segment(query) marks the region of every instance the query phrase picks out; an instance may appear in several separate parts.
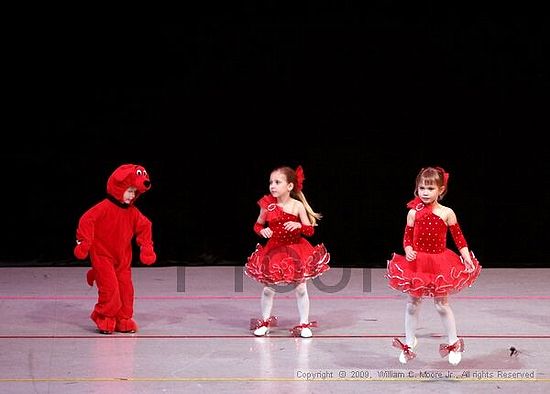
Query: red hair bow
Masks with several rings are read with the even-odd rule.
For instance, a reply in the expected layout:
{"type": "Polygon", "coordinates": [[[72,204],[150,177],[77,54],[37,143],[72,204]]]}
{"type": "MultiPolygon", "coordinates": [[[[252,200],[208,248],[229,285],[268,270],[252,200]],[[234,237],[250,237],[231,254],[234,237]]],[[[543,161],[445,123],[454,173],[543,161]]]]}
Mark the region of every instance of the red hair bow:
{"type": "Polygon", "coordinates": [[[447,186],[449,178],[449,173],[445,171],[442,167],[436,167],[436,169],[442,173],[443,173],[443,180],[444,186],[447,186]]]}
{"type": "Polygon", "coordinates": [[[303,182],[305,179],[304,172],[302,166],[299,165],[296,169],[295,171],[296,173],[297,183],[296,188],[296,192],[300,192],[302,190],[303,186],[303,182]]]}

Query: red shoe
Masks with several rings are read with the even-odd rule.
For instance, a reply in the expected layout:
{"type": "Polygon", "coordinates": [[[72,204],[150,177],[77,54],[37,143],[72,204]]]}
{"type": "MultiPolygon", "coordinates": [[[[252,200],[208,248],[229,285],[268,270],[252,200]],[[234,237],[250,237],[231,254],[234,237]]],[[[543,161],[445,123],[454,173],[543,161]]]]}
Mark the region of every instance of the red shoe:
{"type": "Polygon", "coordinates": [[[128,319],[117,319],[116,324],[115,331],[123,333],[135,333],[138,329],[137,323],[132,319],[130,318],[128,319]]]}
{"type": "Polygon", "coordinates": [[[311,321],[311,322],[298,325],[289,330],[291,334],[291,335],[296,337],[299,336],[304,338],[308,338],[312,337],[312,332],[310,328],[311,327],[316,327],[318,326],[317,321],[311,321]]]}
{"type": "Polygon", "coordinates": [[[91,315],[90,318],[96,323],[98,330],[101,334],[111,334],[115,331],[116,320],[113,318],[106,317],[101,315],[94,311],[91,315]]]}
{"type": "Polygon", "coordinates": [[[397,338],[393,338],[392,346],[397,348],[401,350],[399,357],[399,361],[403,364],[405,364],[416,357],[416,353],[414,351],[418,344],[417,338],[415,337],[412,345],[410,346],[402,342],[397,338]]]}
{"type": "Polygon", "coordinates": [[[442,358],[448,355],[448,360],[450,364],[455,366],[460,363],[462,357],[461,353],[464,352],[464,342],[462,338],[459,338],[455,343],[451,344],[440,344],[439,352],[442,358]]]}
{"type": "Polygon", "coordinates": [[[267,320],[255,319],[250,319],[250,330],[254,330],[253,332],[255,336],[264,336],[269,333],[269,328],[274,327],[278,325],[278,321],[276,316],[270,316],[267,320]]]}

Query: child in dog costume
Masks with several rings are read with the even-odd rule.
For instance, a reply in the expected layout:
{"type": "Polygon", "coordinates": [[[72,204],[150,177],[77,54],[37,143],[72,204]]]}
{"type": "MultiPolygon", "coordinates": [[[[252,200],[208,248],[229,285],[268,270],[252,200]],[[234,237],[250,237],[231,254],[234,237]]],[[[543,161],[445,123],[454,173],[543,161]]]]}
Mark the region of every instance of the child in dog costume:
{"type": "Polygon", "coordinates": [[[90,208],[80,218],[76,234],[77,244],[73,251],[76,258],[83,260],[90,257],[92,268],[87,274],[88,285],[92,286],[95,280],[98,291],[98,299],[90,317],[95,322],[100,333],[111,334],[115,331],[133,334],[139,328],[133,319],[134,291],[131,272],[132,256],[132,243],[134,239],[140,249],[140,262],[149,265],[156,261],[156,254],[153,248],[152,231],[152,222],[134,205],[137,198],[152,187],[149,176],[144,167],[134,164],[123,164],[112,173],[107,182],[107,197],[90,208]]]}

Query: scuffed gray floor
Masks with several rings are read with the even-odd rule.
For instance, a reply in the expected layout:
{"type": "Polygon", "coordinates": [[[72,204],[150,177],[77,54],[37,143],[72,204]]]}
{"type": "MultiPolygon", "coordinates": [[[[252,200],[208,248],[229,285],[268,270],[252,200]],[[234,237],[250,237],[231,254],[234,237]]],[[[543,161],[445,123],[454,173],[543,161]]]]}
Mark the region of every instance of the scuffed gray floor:
{"type": "Polygon", "coordinates": [[[259,299],[261,286],[242,274],[242,267],[151,267],[133,268],[136,291],[135,319],[141,329],[135,334],[100,335],[89,317],[98,291],[85,283],[85,267],[0,268],[0,391],[7,393],[94,393],[105,392],[128,393],[190,392],[265,393],[443,392],[550,392],[550,269],[484,269],[475,285],[450,298],[460,336],[465,340],[464,360],[457,366],[451,366],[438,352],[439,344],[445,342],[442,324],[430,298],[423,301],[418,334],[417,357],[404,366],[398,362],[399,351],[391,346],[393,337],[403,337],[404,311],[406,297],[387,287],[383,269],[333,268],[309,286],[311,305],[310,319],[319,322],[312,339],[290,337],[289,329],[299,322],[293,289],[279,287],[273,310],[280,323],[267,337],[256,338],[248,331],[249,319],[260,317],[259,299]],[[512,346],[517,351],[510,356],[512,346]]]}

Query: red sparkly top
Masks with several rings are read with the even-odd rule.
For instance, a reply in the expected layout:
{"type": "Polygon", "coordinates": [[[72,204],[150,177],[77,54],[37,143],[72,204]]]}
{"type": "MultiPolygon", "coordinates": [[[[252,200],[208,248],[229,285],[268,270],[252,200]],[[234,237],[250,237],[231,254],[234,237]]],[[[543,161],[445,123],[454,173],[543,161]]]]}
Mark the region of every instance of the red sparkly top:
{"type": "Polygon", "coordinates": [[[277,203],[277,199],[270,195],[266,195],[257,202],[261,208],[266,209],[266,220],[273,233],[270,241],[279,244],[293,244],[298,243],[301,237],[301,230],[297,229],[293,231],[289,231],[284,228],[284,223],[291,221],[300,222],[299,217],[295,215],[285,212],[277,203]]]}
{"type": "MultiPolygon", "coordinates": [[[[435,254],[442,253],[446,248],[447,225],[442,218],[432,212],[432,206],[426,206],[418,198],[408,203],[408,207],[416,210],[415,223],[414,227],[406,226],[404,240],[404,246],[412,246],[414,250],[426,253],[435,254]]],[[[464,247],[467,247],[467,243],[459,226],[458,223],[449,227],[451,234],[456,245],[459,250],[464,247]]]]}

